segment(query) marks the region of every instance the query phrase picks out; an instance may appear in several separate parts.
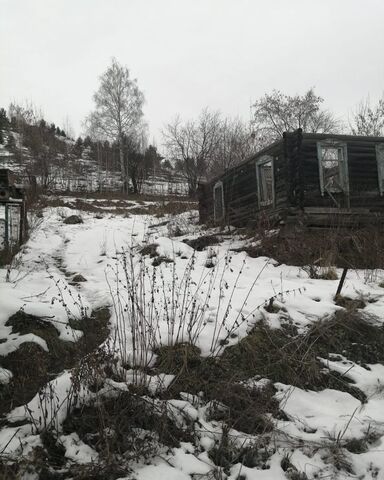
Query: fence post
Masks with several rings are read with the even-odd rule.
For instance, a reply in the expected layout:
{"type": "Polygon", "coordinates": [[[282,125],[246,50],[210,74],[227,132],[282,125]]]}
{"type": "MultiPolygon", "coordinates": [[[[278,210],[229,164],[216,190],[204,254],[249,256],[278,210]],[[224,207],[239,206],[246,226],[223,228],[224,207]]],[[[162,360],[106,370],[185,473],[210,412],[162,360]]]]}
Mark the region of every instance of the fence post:
{"type": "Polygon", "coordinates": [[[342,275],[339,282],[337,290],[335,297],[336,299],[341,293],[341,291],[343,287],[346,276],[348,269],[349,268],[344,268],[342,274],[342,275]]]}

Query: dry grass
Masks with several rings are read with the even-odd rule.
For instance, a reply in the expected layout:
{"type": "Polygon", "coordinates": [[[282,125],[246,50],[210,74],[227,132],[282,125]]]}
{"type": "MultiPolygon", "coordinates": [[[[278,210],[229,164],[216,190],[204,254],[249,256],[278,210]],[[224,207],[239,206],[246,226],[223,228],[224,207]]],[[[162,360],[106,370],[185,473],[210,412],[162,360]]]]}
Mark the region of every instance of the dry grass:
{"type": "Polygon", "coordinates": [[[253,427],[251,419],[258,415],[267,412],[278,414],[278,407],[273,401],[274,388],[267,388],[262,391],[253,392],[238,383],[255,376],[305,389],[318,390],[333,388],[348,392],[363,402],[367,397],[346,378],[334,372],[325,373],[323,365],[317,357],[328,358],[330,354],[338,353],[364,366],[368,363],[384,363],[384,329],[374,325],[357,311],[340,311],[333,318],[324,320],[313,325],[306,334],[295,335],[289,330],[272,330],[266,325],[257,325],[251,333],[237,344],[226,348],[221,357],[201,358],[198,349],[187,344],[179,344],[172,347],[163,347],[158,350],[156,371],[173,374],[177,377],[165,395],[170,398],[174,398],[184,391],[195,393],[203,392],[204,398],[224,403],[230,410],[227,420],[231,426],[242,425],[243,431],[258,430],[258,426],[253,427]]]}
{"type": "Polygon", "coordinates": [[[92,313],[90,317],[85,317],[80,320],[70,322],[72,327],[83,331],[83,336],[75,343],[61,340],[57,329],[48,321],[20,311],[10,317],[5,325],[12,326],[12,332],[23,335],[29,333],[35,334],[46,341],[49,352],[44,351],[40,346],[35,343],[26,342],[15,351],[4,357],[0,357],[0,365],[12,372],[13,376],[9,384],[1,387],[0,406],[0,413],[8,412],[12,408],[26,403],[32,399],[38,390],[44,386],[54,376],[66,368],[72,368],[86,355],[95,350],[108,335],[109,309],[101,309],[92,313]]]}
{"type": "MultiPolygon", "coordinates": [[[[81,439],[100,454],[99,466],[72,466],[69,472],[76,478],[103,479],[102,473],[109,474],[108,478],[117,478],[129,471],[130,463],[138,458],[149,458],[160,452],[162,445],[170,448],[179,446],[181,442],[193,441],[193,425],[186,429],[177,427],[165,408],[163,400],[178,398],[182,392],[197,394],[203,403],[210,402],[209,419],[219,421],[224,428],[220,439],[208,454],[219,472],[229,472],[230,467],[239,462],[248,467],[268,468],[268,460],[275,451],[268,440],[274,429],[274,419],[286,418],[275,397],[274,381],[314,390],[333,388],[348,392],[365,402],[365,395],[346,378],[331,372],[326,373],[318,357],[328,358],[330,353],[339,353],[363,366],[367,363],[384,363],[384,328],[376,326],[353,307],[339,312],[333,317],[316,323],[304,334],[296,334],[293,329],[272,330],[265,324],[258,324],[250,334],[236,345],[226,348],[220,357],[202,358],[197,347],[184,342],[158,348],[156,364],[149,373],[170,373],[176,377],[168,390],[151,401],[145,388],[131,387],[126,391],[107,396],[103,394],[103,381],[92,389],[97,393],[96,401],[75,410],[63,425],[65,433],[77,432],[81,439]],[[258,441],[245,447],[233,442],[228,432],[232,428],[247,434],[259,435],[258,441]],[[243,382],[255,376],[272,380],[258,387],[243,382]]],[[[363,441],[345,442],[338,439],[323,449],[328,459],[339,469],[350,471],[350,466],[346,460],[345,449],[356,452],[365,451],[368,438],[363,441]]],[[[113,375],[113,363],[109,375],[105,368],[112,359],[91,356],[85,358],[77,375],[91,387],[93,378],[113,375]],[[100,362],[104,372],[99,376],[100,362]]],[[[61,448],[54,436],[44,438],[45,468],[52,472],[60,466],[61,448]]],[[[305,475],[294,468],[288,458],[283,462],[287,478],[305,480],[305,475]]]]}
{"type": "Polygon", "coordinates": [[[64,432],[69,433],[76,431],[80,437],[84,441],[97,451],[105,463],[113,463],[122,455],[127,462],[141,458],[147,458],[155,454],[157,449],[164,445],[171,447],[179,446],[180,441],[191,441],[190,433],[178,428],[169,417],[165,408],[153,401],[130,392],[116,392],[117,394],[111,397],[99,397],[97,401],[89,405],[74,410],[64,423],[64,432]]]}
{"type": "Polygon", "coordinates": [[[303,266],[307,268],[311,278],[337,279],[331,269],[335,267],[342,268],[377,269],[384,267],[384,236],[380,230],[373,227],[362,230],[336,230],[328,229],[312,231],[308,230],[300,232],[289,233],[282,230],[278,233],[270,234],[263,232],[256,233],[255,239],[259,244],[245,249],[251,257],[266,256],[272,257],[279,262],[290,265],[303,266]]]}

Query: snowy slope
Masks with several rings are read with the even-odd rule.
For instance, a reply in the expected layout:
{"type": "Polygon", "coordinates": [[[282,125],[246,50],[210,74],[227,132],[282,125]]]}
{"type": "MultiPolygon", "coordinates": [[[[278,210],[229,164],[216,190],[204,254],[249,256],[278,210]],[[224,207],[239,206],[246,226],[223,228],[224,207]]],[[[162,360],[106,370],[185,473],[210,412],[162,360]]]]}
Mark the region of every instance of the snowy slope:
{"type": "MultiPolygon", "coordinates": [[[[0,270],[0,334],[6,341],[0,344],[0,355],[7,355],[25,342],[35,342],[46,350],[48,346],[36,335],[11,334],[4,322],[20,309],[53,322],[59,327],[61,340],[76,342],[83,333],[68,326],[71,319],[80,318],[84,312],[108,305],[111,310],[111,334],[104,345],[115,348],[120,364],[152,366],[156,358],[155,347],[192,340],[204,357],[221,354],[225,346],[236,344],[247,335],[256,323],[263,322],[273,329],[280,329],[288,321],[302,332],[319,320],[341,309],[333,302],[338,280],[313,280],[299,267],[280,265],[267,257],[251,258],[244,252],[235,251],[246,241],[233,235],[223,235],[220,244],[198,252],[182,241],[202,233],[196,223],[196,212],[182,214],[178,219],[145,215],[97,215],[79,211],[84,223],[65,225],[62,220],[75,212],[64,207],[48,208],[44,210],[41,225],[32,234],[9,278],[5,269],[0,270]],[[129,305],[129,292],[133,287],[143,295],[147,319],[151,318],[152,331],[145,346],[139,344],[133,352],[132,315],[129,305]],[[185,232],[185,236],[170,238],[168,220],[179,223],[185,232]],[[170,260],[153,267],[151,257],[141,250],[150,245],[157,257],[170,260]],[[268,313],[264,306],[272,296],[279,311],[268,313]],[[70,285],[74,274],[81,274],[87,280],[80,284],[70,285]],[[177,307],[169,313],[169,300],[177,298],[177,307]],[[130,283],[133,279],[141,279],[135,287],[130,283]],[[124,342],[115,342],[117,336],[124,336],[124,342]]],[[[327,368],[349,376],[369,399],[363,404],[349,393],[330,389],[311,391],[276,382],[276,396],[286,417],[275,421],[274,452],[269,458],[267,471],[234,463],[227,478],[261,480],[288,478],[281,466],[282,459],[289,453],[290,463],[310,478],[384,478],[384,396],[383,392],[384,370],[383,365],[370,365],[370,371],[344,358],[323,362],[327,368]],[[359,454],[347,452],[352,474],[345,470],[337,471],[322,450],[333,438],[341,435],[343,440],[364,438],[368,429],[376,429],[377,441],[367,452],[359,454]]],[[[142,480],[152,478],[188,479],[207,478],[216,468],[207,453],[221,438],[223,427],[220,422],[209,419],[207,401],[187,397],[168,401],[168,407],[181,424],[199,425],[197,439],[151,460],[149,466],[138,462],[134,467],[134,478],[142,480]]],[[[35,425],[41,425],[42,408],[37,395],[26,408],[18,407],[7,415],[11,421],[24,419],[27,423],[20,427],[5,426],[0,433],[0,451],[9,455],[27,455],[40,441],[35,425]]],[[[367,283],[362,271],[350,271],[342,294],[354,298],[375,299],[365,308],[380,325],[384,320],[384,291],[379,287],[381,272],[374,283],[367,283]]],[[[69,460],[82,463],[97,461],[98,454],[74,434],[61,436],[69,460]]],[[[67,415],[67,395],[71,388],[71,372],[64,371],[49,387],[55,391],[58,429],[67,415]]],[[[158,388],[167,388],[173,376],[150,377],[142,379],[154,394],[158,388]]],[[[253,436],[232,430],[229,435],[240,445],[256,440],[253,436]]],[[[122,389],[132,381],[133,370],[126,369],[125,383],[108,382],[111,389],[122,389]]],[[[85,388],[81,392],[83,402],[93,398],[94,394],[85,388]]]]}

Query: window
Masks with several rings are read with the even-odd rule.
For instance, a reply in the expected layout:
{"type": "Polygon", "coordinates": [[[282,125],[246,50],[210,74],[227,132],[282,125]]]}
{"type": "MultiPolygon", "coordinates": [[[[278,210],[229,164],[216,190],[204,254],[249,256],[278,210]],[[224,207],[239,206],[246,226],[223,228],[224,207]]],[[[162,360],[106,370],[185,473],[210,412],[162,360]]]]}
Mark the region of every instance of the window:
{"type": "Polygon", "coordinates": [[[348,169],[347,162],[347,149],[345,144],[343,144],[332,142],[328,142],[324,143],[318,143],[318,155],[320,179],[320,186],[322,196],[326,193],[330,194],[337,193],[349,193],[348,169]]]}
{"type": "Polygon", "coordinates": [[[273,167],[273,158],[269,156],[264,156],[256,161],[256,171],[258,191],[259,206],[265,206],[273,204],[274,200],[274,190],[273,167]]]}
{"type": "Polygon", "coordinates": [[[220,181],[215,184],[213,192],[214,194],[214,218],[215,222],[218,222],[223,220],[224,219],[225,211],[224,202],[223,183],[220,181]]]}
{"type": "Polygon", "coordinates": [[[381,144],[377,144],[376,147],[376,157],[377,161],[378,175],[379,191],[381,196],[383,196],[384,192],[384,145],[383,143],[381,144]]]}

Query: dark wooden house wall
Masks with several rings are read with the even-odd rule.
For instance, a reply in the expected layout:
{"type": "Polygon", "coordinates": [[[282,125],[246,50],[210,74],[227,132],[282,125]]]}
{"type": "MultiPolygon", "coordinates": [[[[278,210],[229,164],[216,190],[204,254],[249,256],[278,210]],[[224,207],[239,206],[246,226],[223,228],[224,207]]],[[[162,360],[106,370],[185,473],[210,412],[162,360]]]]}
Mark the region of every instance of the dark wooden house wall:
{"type": "Polygon", "coordinates": [[[255,155],[242,164],[229,170],[220,177],[207,184],[201,185],[199,189],[199,198],[200,220],[206,222],[214,219],[213,189],[218,180],[223,183],[225,211],[225,223],[236,224],[254,223],[265,216],[272,218],[283,218],[290,212],[304,210],[309,207],[336,208],[335,199],[343,208],[368,208],[372,211],[380,211],[384,213],[384,197],[380,195],[376,145],[384,142],[384,138],[343,136],[335,135],[303,134],[300,130],[292,133],[286,133],[281,141],[255,155]],[[333,198],[325,192],[322,196],[320,184],[320,175],[317,144],[331,139],[346,144],[349,182],[349,193],[348,200],[344,194],[334,194],[333,198]],[[270,155],[274,160],[274,205],[259,206],[256,170],[256,161],[265,155],[270,155]]]}
{"type": "Polygon", "coordinates": [[[250,162],[237,169],[229,175],[224,176],[223,180],[226,217],[227,222],[232,223],[240,223],[246,218],[253,217],[258,208],[256,173],[256,169],[254,163],[250,162]]]}
{"type": "Polygon", "coordinates": [[[273,214],[277,215],[287,208],[289,193],[289,182],[287,182],[287,177],[289,169],[286,159],[286,154],[283,141],[280,141],[256,155],[241,165],[233,168],[218,178],[207,184],[200,185],[198,193],[199,201],[200,218],[201,222],[206,222],[214,219],[214,188],[217,182],[222,182],[223,186],[225,211],[225,217],[224,222],[229,223],[234,225],[254,222],[260,217],[260,213],[263,212],[269,217],[273,211],[273,214]],[[259,205],[256,166],[257,160],[266,156],[271,157],[273,164],[274,180],[274,201],[273,205],[263,206],[259,205]]]}
{"type": "MultiPolygon", "coordinates": [[[[379,191],[379,186],[378,167],[376,155],[376,144],[381,143],[379,139],[365,139],[330,135],[321,137],[304,134],[301,149],[301,167],[302,171],[303,207],[335,207],[336,205],[330,196],[326,194],[322,197],[320,187],[320,176],[318,164],[317,147],[317,143],[322,140],[335,138],[347,144],[347,155],[349,186],[349,207],[354,208],[363,207],[372,209],[377,208],[384,208],[384,200],[379,191]]],[[[346,206],[341,197],[341,206],[346,206]]]]}

